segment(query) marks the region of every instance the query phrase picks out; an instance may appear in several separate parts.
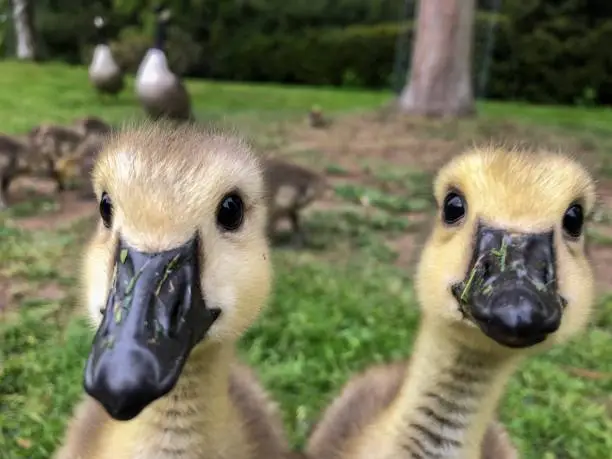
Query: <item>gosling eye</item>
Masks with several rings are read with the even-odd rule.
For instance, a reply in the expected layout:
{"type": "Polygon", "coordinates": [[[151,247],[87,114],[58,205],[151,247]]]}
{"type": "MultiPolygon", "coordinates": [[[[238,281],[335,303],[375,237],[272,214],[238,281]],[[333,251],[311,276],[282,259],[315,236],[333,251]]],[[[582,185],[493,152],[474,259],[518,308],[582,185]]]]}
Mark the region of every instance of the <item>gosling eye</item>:
{"type": "Polygon", "coordinates": [[[442,212],[442,216],[445,223],[449,225],[452,225],[457,223],[465,216],[467,205],[464,198],[458,193],[454,191],[450,191],[446,196],[443,203],[442,212]]]}
{"type": "Polygon", "coordinates": [[[106,228],[110,228],[112,225],[113,210],[113,206],[112,201],[109,195],[105,192],[103,192],[99,205],[99,210],[103,223],[106,228]]]}
{"type": "Polygon", "coordinates": [[[221,229],[228,231],[235,231],[242,225],[244,218],[244,205],[242,200],[239,195],[235,193],[232,193],[227,195],[222,199],[217,211],[216,220],[217,218],[217,223],[221,229]]]}
{"type": "Polygon", "coordinates": [[[582,206],[578,204],[572,204],[566,211],[564,215],[562,223],[563,229],[567,235],[573,238],[579,238],[582,233],[584,222],[584,214],[582,206]]]}

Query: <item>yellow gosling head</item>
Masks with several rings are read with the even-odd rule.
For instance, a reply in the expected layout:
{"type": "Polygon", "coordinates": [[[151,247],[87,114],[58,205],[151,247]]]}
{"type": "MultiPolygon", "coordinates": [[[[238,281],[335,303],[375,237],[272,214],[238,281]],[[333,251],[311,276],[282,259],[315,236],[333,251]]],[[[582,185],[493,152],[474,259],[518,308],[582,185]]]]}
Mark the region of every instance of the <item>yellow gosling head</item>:
{"type": "Polygon", "coordinates": [[[453,159],[439,171],[434,183],[434,190],[438,211],[433,230],[423,251],[416,278],[416,287],[425,318],[434,318],[452,326],[452,332],[461,342],[497,352],[540,349],[565,340],[585,327],[592,308],[594,284],[591,267],[585,252],[585,220],[592,211],[595,200],[595,181],[584,168],[569,157],[553,153],[484,148],[474,149],[453,159]]]}
{"type": "Polygon", "coordinates": [[[86,368],[85,385],[87,392],[101,402],[115,419],[130,419],[173,388],[189,355],[213,343],[232,343],[254,322],[267,300],[272,278],[265,231],[264,185],[259,160],[241,140],[219,133],[204,132],[192,126],[172,126],[166,123],[155,123],[125,129],[112,137],[97,159],[92,175],[100,211],[100,223],[85,253],[84,288],[89,314],[98,329],[86,368]]]}

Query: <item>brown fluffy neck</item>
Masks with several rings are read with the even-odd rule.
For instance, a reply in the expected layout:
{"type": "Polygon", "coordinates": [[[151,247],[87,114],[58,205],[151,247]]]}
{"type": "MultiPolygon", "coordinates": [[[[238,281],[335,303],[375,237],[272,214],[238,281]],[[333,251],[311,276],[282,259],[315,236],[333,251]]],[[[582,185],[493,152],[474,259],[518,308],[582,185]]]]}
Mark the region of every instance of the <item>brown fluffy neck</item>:
{"type": "MultiPolygon", "coordinates": [[[[459,329],[427,318],[422,321],[409,368],[399,396],[392,409],[394,422],[400,427],[396,429],[401,448],[410,458],[429,459],[439,458],[470,459],[481,458],[480,448],[488,424],[494,417],[497,405],[507,382],[518,362],[518,358],[509,354],[504,355],[483,349],[471,348],[458,339],[459,329]]],[[[468,333],[477,331],[464,330],[468,333]]]]}
{"type": "Polygon", "coordinates": [[[234,359],[234,351],[230,346],[209,345],[191,355],[175,388],[165,397],[159,400],[146,409],[133,421],[134,425],[130,430],[134,435],[136,443],[133,448],[133,457],[148,457],[182,459],[208,457],[228,457],[241,457],[240,448],[243,433],[238,423],[239,418],[230,398],[228,389],[231,366],[234,359]]]}

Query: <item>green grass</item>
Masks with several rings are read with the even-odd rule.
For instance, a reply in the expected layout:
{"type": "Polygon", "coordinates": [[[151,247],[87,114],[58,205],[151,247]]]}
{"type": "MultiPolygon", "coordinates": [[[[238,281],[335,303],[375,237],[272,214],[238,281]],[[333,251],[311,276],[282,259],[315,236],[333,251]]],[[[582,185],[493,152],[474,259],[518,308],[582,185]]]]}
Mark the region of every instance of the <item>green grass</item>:
{"type": "MultiPolygon", "coordinates": [[[[99,100],[95,93],[88,89],[86,69],[55,64],[43,66],[9,62],[0,62],[0,117],[4,131],[15,132],[29,129],[33,123],[45,121],[70,121],[76,117],[94,113],[112,121],[120,121],[126,118],[141,118],[141,110],[137,104],[133,90],[133,79],[128,77],[127,88],[119,97],[118,102],[107,102],[99,100]]],[[[379,106],[388,99],[388,94],[378,91],[364,92],[294,87],[288,88],[265,84],[253,85],[236,83],[202,82],[187,81],[187,86],[194,100],[194,108],[198,118],[216,120],[239,115],[256,118],[261,121],[295,115],[305,116],[312,105],[318,104],[328,111],[352,109],[362,110],[379,106]]]]}
{"type": "MultiPolygon", "coordinates": [[[[1,61],[0,66],[0,117],[4,132],[17,132],[28,129],[35,123],[44,121],[69,121],[76,117],[88,114],[99,114],[110,120],[119,121],[127,117],[141,117],[141,112],[137,105],[133,91],[133,79],[128,77],[128,87],[120,96],[117,102],[102,103],[88,87],[86,69],[51,63],[44,66],[7,61],[1,61]]],[[[391,93],[387,91],[362,91],[346,89],[235,83],[187,81],[188,88],[193,97],[196,113],[201,117],[215,119],[228,116],[251,115],[261,119],[277,119],[288,114],[303,114],[314,105],[319,105],[326,111],[364,110],[379,107],[390,100],[391,93]]],[[[537,124],[575,130],[608,134],[612,133],[612,110],[607,108],[587,108],[544,106],[535,106],[519,103],[480,102],[478,107],[483,118],[517,121],[528,125],[537,124]]]]}
{"type": "Polygon", "coordinates": [[[526,124],[532,124],[548,126],[554,126],[565,129],[602,134],[612,134],[612,127],[609,123],[612,119],[612,109],[605,107],[592,107],[586,108],[550,106],[543,105],[535,106],[522,103],[514,103],[486,102],[486,115],[491,118],[504,119],[519,119],[526,124]]]}
{"type": "MultiPolygon", "coordinates": [[[[263,381],[282,406],[287,429],[294,444],[300,446],[317,414],[352,373],[374,363],[409,356],[419,315],[408,273],[390,265],[395,255],[384,243],[385,238],[417,230],[405,212],[426,209],[424,176],[413,171],[380,168],[375,174],[378,184],[337,186],[336,195],[350,205],[366,194],[376,212],[367,215],[356,210],[315,212],[306,221],[311,239],[311,251],[276,250],[273,259],[276,270],[274,292],[270,307],[241,343],[241,355],[257,369],[263,381]]],[[[82,370],[93,332],[71,313],[78,303],[77,279],[80,250],[92,226],[87,221],[59,231],[19,231],[10,224],[15,218],[54,209],[47,198],[20,204],[0,216],[0,275],[27,284],[29,290],[18,299],[20,309],[0,320],[0,458],[47,459],[57,445],[71,410],[81,393],[82,370]],[[66,288],[65,300],[46,300],[37,293],[50,282],[66,288]]],[[[525,459],[557,458],[604,459],[612,452],[612,377],[612,298],[602,298],[593,326],[577,340],[526,362],[511,380],[500,408],[501,416],[525,459]],[[591,370],[604,377],[582,377],[571,372],[571,367],[591,370]]],[[[17,132],[43,120],[60,122],[91,113],[116,121],[141,114],[130,91],[123,94],[118,103],[98,101],[87,86],[85,70],[53,64],[45,67],[0,62],[0,118],[5,132],[17,132]]],[[[203,82],[188,82],[199,117],[224,120],[251,128],[305,113],[313,103],[336,112],[374,109],[389,99],[387,93],[203,82]]],[[[561,128],[577,133],[586,130],[603,142],[612,123],[612,115],[606,110],[520,106],[515,104],[485,103],[480,106],[484,118],[535,125],[543,134],[561,128]]],[[[343,168],[329,164],[329,171],[343,175],[343,168]]]]}

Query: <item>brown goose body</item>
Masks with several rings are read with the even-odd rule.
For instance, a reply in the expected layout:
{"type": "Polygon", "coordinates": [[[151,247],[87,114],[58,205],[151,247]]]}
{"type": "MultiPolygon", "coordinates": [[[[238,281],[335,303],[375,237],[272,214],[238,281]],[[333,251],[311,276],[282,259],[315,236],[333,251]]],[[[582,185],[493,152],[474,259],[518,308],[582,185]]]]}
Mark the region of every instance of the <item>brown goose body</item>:
{"type": "Polygon", "coordinates": [[[301,225],[299,215],[302,210],[323,195],[328,186],[324,176],[297,164],[277,158],[265,158],[264,162],[265,180],[268,199],[268,233],[270,237],[275,233],[277,223],[282,219],[289,219],[295,242],[299,243],[303,242],[305,235],[301,225]]]}
{"type": "Polygon", "coordinates": [[[86,116],[88,117],[79,118],[75,120],[72,124],[82,136],[90,136],[92,135],[104,137],[110,135],[114,129],[111,125],[100,118],[93,116],[86,116]]]}
{"type": "MultiPolygon", "coordinates": [[[[28,176],[42,178],[50,178],[56,182],[57,190],[61,191],[65,189],[65,180],[58,168],[58,157],[55,153],[56,148],[41,148],[42,144],[35,141],[31,132],[30,134],[15,136],[0,134],[0,209],[7,207],[6,195],[12,182],[19,176],[28,176]]],[[[44,146],[49,147],[48,141],[44,146]]]]}
{"type": "Polygon", "coordinates": [[[11,183],[14,179],[27,170],[27,166],[31,163],[32,156],[29,143],[25,139],[21,139],[7,135],[0,134],[0,210],[5,209],[8,205],[6,197],[11,183]]]}
{"type": "Polygon", "coordinates": [[[73,127],[50,124],[41,124],[31,129],[28,134],[29,140],[33,148],[43,157],[52,161],[56,161],[62,157],[72,154],[83,140],[85,135],[73,127]]]}

